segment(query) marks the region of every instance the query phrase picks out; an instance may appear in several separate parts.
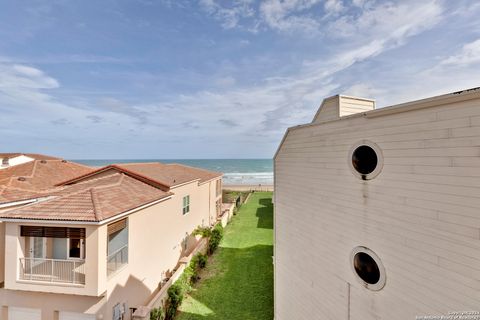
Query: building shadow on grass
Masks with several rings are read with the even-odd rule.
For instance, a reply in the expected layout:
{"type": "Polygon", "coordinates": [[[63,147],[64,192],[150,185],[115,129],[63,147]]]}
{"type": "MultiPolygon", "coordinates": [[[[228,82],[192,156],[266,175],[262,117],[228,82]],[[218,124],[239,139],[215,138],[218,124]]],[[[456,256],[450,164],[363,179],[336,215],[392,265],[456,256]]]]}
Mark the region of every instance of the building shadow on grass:
{"type": "Polygon", "coordinates": [[[258,245],[253,247],[243,248],[222,248],[215,260],[222,265],[208,265],[205,274],[213,274],[209,276],[204,276],[196,286],[196,290],[191,293],[192,299],[180,309],[186,310],[178,313],[177,320],[199,320],[203,319],[214,320],[273,320],[273,266],[272,262],[273,246],[269,245],[258,245]]]}
{"type": "Polygon", "coordinates": [[[263,199],[259,199],[259,203],[261,206],[257,209],[256,214],[258,218],[257,228],[272,229],[273,229],[273,204],[271,200],[271,198],[261,198],[263,199]]]}

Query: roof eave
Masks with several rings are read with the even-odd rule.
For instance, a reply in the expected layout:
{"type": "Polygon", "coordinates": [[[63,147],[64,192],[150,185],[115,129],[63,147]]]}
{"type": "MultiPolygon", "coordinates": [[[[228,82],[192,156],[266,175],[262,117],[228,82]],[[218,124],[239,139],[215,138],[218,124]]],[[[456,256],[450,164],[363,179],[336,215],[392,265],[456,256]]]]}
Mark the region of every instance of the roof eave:
{"type": "Polygon", "coordinates": [[[143,209],[162,202],[170,199],[173,197],[173,193],[169,193],[163,197],[141,205],[136,207],[114,215],[108,218],[101,220],[88,220],[58,219],[38,219],[15,217],[0,217],[0,221],[5,222],[39,223],[54,224],[68,224],[91,225],[102,225],[131,214],[143,209]]]}

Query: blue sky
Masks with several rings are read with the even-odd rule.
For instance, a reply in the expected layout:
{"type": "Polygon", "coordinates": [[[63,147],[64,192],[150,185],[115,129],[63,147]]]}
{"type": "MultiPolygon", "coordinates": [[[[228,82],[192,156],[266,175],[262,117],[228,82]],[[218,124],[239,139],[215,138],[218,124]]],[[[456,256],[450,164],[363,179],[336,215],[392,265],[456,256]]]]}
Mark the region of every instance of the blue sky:
{"type": "Polygon", "coordinates": [[[236,0],[230,1],[210,0],[64,1],[0,1],[0,151],[38,152],[76,159],[97,158],[271,158],[287,126],[310,122],[323,98],[339,93],[375,98],[379,107],[472,87],[480,86],[480,3],[476,1],[409,0],[399,1],[357,0],[236,0]]]}

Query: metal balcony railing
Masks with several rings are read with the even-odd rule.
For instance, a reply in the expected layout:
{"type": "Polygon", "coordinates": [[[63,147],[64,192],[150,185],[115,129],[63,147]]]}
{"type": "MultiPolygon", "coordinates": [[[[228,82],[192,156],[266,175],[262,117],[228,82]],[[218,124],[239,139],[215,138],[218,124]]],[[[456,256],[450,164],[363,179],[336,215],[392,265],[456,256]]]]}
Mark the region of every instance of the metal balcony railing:
{"type": "Polygon", "coordinates": [[[109,276],[117,271],[127,264],[128,264],[128,245],[126,245],[111,254],[107,257],[107,275],[109,276]]]}
{"type": "Polygon", "coordinates": [[[60,283],[85,284],[85,260],[65,260],[57,259],[35,258],[20,258],[20,280],[25,280],[60,283]]]}

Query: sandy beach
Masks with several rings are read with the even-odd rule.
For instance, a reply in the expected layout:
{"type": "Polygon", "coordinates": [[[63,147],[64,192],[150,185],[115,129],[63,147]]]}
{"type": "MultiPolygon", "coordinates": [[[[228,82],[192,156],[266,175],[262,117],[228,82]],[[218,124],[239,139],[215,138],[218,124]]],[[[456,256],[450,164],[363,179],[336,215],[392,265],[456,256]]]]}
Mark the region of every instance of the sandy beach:
{"type": "Polygon", "coordinates": [[[274,186],[272,185],[223,185],[223,189],[225,190],[244,191],[254,190],[255,191],[274,191],[274,186]]]}

